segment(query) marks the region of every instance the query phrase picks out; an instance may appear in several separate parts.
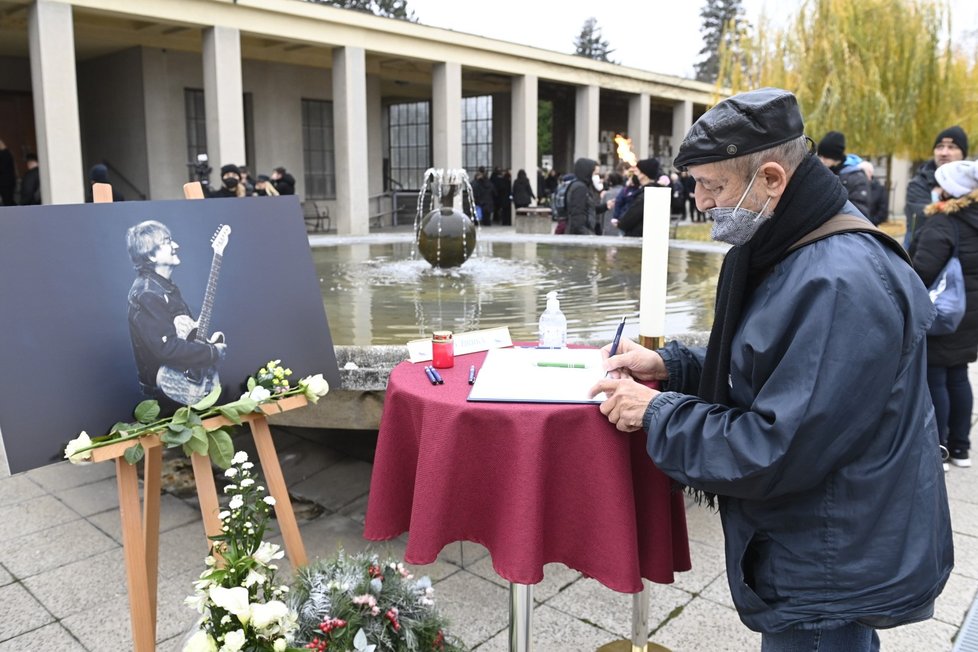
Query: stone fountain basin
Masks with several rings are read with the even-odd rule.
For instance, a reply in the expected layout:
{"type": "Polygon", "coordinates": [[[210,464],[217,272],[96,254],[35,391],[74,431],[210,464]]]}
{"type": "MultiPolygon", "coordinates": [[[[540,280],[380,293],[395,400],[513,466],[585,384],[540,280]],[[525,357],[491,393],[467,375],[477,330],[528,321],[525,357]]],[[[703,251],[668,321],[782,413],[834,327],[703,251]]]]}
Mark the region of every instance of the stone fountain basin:
{"type": "MultiPolygon", "coordinates": [[[[318,402],[300,410],[295,410],[268,417],[271,424],[286,426],[346,430],[379,430],[388,379],[391,371],[395,366],[409,357],[407,346],[356,346],[338,345],[334,347],[340,372],[342,387],[332,387],[329,393],[318,402]]],[[[705,346],[709,338],[709,332],[689,332],[669,337],[683,342],[688,346],[705,346]]],[[[586,341],[573,344],[598,347],[606,345],[607,341],[593,342],[586,341]]]]}

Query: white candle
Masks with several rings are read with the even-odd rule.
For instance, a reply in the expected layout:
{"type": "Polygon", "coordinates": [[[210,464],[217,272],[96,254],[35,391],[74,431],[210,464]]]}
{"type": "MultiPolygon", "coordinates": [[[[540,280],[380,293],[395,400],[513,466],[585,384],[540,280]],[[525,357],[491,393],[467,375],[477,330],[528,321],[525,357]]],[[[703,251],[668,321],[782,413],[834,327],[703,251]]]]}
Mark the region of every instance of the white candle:
{"type": "Polygon", "coordinates": [[[639,334],[646,337],[661,337],[665,335],[665,317],[669,240],[671,189],[664,187],[645,187],[644,192],[643,241],[642,249],[639,334]]]}

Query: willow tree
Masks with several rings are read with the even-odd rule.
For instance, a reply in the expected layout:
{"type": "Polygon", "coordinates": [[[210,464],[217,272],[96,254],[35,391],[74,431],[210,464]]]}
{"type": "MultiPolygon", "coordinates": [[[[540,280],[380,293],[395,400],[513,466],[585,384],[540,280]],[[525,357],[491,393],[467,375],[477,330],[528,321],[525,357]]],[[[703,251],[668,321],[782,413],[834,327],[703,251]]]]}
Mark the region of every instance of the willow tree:
{"type": "Polygon", "coordinates": [[[936,0],[808,0],[783,30],[759,29],[756,34],[739,32],[736,47],[722,48],[720,83],[735,92],[758,86],[779,86],[795,92],[806,121],[806,131],[815,138],[832,129],[846,133],[848,150],[865,155],[893,154],[917,159],[929,157],[937,131],[955,123],[974,133],[978,123],[978,115],[968,109],[974,106],[975,57],[955,50],[947,35],[951,33],[946,2],[936,0]]]}

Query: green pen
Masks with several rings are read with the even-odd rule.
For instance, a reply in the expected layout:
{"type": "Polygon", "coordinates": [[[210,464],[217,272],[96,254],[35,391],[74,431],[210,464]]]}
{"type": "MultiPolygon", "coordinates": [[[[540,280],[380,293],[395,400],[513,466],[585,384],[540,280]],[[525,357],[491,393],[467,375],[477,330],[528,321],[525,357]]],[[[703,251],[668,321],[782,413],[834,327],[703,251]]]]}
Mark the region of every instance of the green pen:
{"type": "Polygon", "coordinates": [[[571,368],[580,369],[587,368],[587,365],[583,363],[550,362],[543,361],[536,362],[536,366],[541,367],[571,368]]]}

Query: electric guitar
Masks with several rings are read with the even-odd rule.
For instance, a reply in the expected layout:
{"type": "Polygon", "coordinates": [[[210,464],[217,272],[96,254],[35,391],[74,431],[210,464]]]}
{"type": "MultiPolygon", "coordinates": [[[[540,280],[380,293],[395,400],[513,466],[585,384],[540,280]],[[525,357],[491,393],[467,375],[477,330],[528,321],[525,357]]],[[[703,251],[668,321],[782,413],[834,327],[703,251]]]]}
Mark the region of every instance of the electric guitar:
{"type": "MultiPolygon", "coordinates": [[[[174,325],[179,338],[205,343],[213,343],[208,340],[211,314],[222,258],[231,230],[229,225],[221,225],[211,239],[213,257],[199,318],[196,322],[186,315],[181,315],[174,318],[174,325]]],[[[220,381],[216,366],[196,369],[180,369],[162,365],[157,374],[157,385],[166,396],[183,405],[192,405],[207,396],[220,381]]]]}

